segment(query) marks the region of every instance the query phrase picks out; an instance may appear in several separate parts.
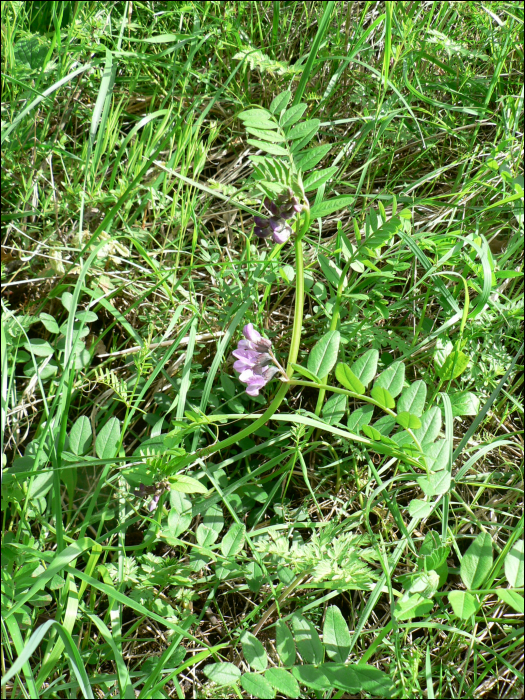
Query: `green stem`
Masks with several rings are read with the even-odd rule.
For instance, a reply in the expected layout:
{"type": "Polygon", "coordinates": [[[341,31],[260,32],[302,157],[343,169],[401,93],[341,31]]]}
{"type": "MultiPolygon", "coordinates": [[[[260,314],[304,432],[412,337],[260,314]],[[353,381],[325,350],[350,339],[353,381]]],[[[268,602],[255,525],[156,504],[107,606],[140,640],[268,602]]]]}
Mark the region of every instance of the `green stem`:
{"type": "Polygon", "coordinates": [[[293,374],[293,369],[291,365],[297,361],[301,337],[304,306],[304,265],[302,239],[308,229],[310,220],[309,210],[303,227],[295,242],[296,264],[296,288],[295,309],[294,322],[287,366],[287,374],[290,379],[293,374]]]}
{"type": "MultiPolygon", "coordinates": [[[[304,302],[304,265],[302,239],[310,227],[310,212],[306,210],[306,215],[302,226],[295,240],[296,266],[296,293],[294,322],[287,366],[287,374],[290,378],[293,372],[291,365],[297,361],[301,337],[304,302]]],[[[180,470],[199,459],[207,457],[240,441],[249,436],[265,424],[277,411],[291,385],[287,382],[282,384],[273,400],[264,413],[256,420],[244,429],[237,433],[219,442],[187,456],[179,463],[178,468],[180,470]]]]}
{"type": "MultiPolygon", "coordinates": [[[[333,331],[337,329],[340,313],[340,308],[345,279],[350,267],[353,257],[345,266],[340,278],[337,291],[336,301],[329,330],[333,331]]],[[[317,403],[315,410],[315,415],[319,416],[322,408],[326,391],[325,389],[320,389],[319,391],[317,403]]],[[[326,384],[328,379],[328,375],[321,378],[321,384],[326,384]]],[[[313,431],[312,428],[310,433],[306,439],[309,439],[313,431]]]]}

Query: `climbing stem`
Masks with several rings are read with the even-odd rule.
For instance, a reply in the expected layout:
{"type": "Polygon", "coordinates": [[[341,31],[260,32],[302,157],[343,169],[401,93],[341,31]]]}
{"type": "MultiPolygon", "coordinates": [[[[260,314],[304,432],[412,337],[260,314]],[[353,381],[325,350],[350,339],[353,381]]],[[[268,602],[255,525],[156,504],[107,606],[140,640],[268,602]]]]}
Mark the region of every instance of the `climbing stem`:
{"type": "Polygon", "coordinates": [[[295,308],[294,321],[287,368],[287,374],[290,379],[293,373],[293,369],[291,365],[297,361],[301,337],[304,306],[304,266],[302,238],[306,233],[309,227],[310,219],[310,213],[307,209],[304,223],[295,241],[296,267],[296,272],[295,276],[296,282],[295,308]]]}
{"type": "MultiPolygon", "coordinates": [[[[304,304],[304,264],[302,239],[309,229],[310,221],[310,212],[306,208],[304,220],[295,238],[296,270],[296,292],[294,321],[287,365],[287,375],[291,378],[293,371],[291,365],[297,361],[300,344],[304,304]]],[[[221,441],[204,448],[183,458],[176,466],[179,471],[198,459],[202,459],[230,446],[249,436],[266,424],[277,411],[291,385],[287,382],[281,385],[272,401],[264,413],[251,424],[239,432],[221,441]]]]}

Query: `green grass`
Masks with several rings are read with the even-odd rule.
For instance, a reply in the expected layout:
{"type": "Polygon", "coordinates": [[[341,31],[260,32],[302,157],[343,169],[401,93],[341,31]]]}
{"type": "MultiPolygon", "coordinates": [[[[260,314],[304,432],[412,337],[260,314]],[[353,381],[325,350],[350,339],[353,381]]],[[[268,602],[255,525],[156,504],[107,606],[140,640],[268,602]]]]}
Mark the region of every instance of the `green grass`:
{"type": "Polygon", "coordinates": [[[523,10],[521,2],[488,3],[196,2],[2,2],[2,581],[2,697],[344,697],[523,697],[523,10]],[[247,322],[268,338],[290,381],[274,380],[252,399],[232,367],[232,354],[247,322]],[[289,241],[279,246],[253,235],[253,213],[286,184],[304,204],[289,241]],[[261,138],[271,156],[257,160],[261,138]]]}

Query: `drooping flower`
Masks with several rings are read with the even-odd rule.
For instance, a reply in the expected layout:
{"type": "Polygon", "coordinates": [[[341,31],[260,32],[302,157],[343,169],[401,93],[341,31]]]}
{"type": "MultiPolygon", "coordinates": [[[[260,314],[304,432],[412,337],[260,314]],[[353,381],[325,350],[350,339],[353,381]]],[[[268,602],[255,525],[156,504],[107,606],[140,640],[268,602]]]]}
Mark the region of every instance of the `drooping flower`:
{"type": "Polygon", "coordinates": [[[158,505],[161,496],[168,488],[168,483],[164,481],[159,482],[159,483],[147,486],[143,483],[141,483],[134,493],[135,496],[144,499],[153,494],[153,499],[149,502],[148,507],[149,512],[155,511],[158,505]]]}
{"type": "Polygon", "coordinates": [[[271,341],[265,338],[249,323],[243,327],[244,338],[239,341],[237,349],[232,353],[236,360],[233,366],[239,374],[239,380],[247,386],[246,393],[252,396],[257,396],[259,392],[281,368],[276,365],[277,363],[271,351],[271,341]]]}
{"type": "Polygon", "coordinates": [[[298,199],[288,187],[288,191],[278,196],[276,202],[272,202],[267,197],[264,202],[265,206],[272,215],[268,218],[258,216],[254,217],[254,221],[255,225],[254,230],[255,235],[263,239],[267,238],[271,235],[275,243],[281,244],[286,242],[292,233],[292,229],[290,224],[286,222],[292,218],[303,209],[298,199]]]}

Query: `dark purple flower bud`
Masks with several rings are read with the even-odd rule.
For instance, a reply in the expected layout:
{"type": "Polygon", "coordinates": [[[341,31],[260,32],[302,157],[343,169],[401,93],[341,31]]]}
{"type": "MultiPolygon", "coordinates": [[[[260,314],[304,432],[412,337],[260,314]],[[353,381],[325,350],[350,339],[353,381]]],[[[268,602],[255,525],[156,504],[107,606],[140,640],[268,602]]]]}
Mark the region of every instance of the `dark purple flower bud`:
{"type": "Polygon", "coordinates": [[[284,220],[280,218],[270,218],[269,223],[269,225],[273,233],[274,232],[282,229],[285,224],[284,220]]]}
{"type": "Polygon", "coordinates": [[[270,381],[273,376],[279,371],[278,368],[272,365],[269,365],[265,367],[264,366],[262,375],[266,381],[266,382],[270,381]]]}
{"type": "Polygon", "coordinates": [[[260,228],[264,228],[268,226],[268,219],[258,216],[254,216],[254,221],[256,226],[260,228]]]}
{"type": "Polygon", "coordinates": [[[294,217],[296,213],[296,212],[292,205],[292,207],[281,209],[280,214],[281,218],[286,220],[290,219],[294,217]]]}
{"type": "Polygon", "coordinates": [[[271,213],[272,215],[277,216],[278,216],[279,211],[277,205],[268,198],[265,198],[264,203],[266,207],[271,213]]]}
{"type": "Polygon", "coordinates": [[[271,229],[269,227],[264,229],[259,227],[254,227],[254,232],[256,236],[262,239],[269,237],[271,233],[271,229]]]}

